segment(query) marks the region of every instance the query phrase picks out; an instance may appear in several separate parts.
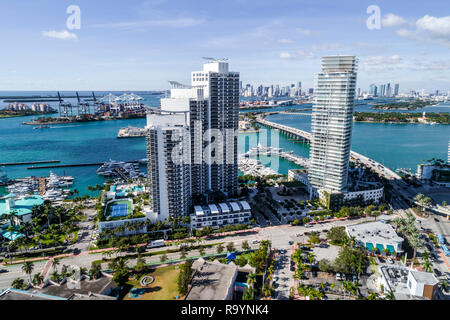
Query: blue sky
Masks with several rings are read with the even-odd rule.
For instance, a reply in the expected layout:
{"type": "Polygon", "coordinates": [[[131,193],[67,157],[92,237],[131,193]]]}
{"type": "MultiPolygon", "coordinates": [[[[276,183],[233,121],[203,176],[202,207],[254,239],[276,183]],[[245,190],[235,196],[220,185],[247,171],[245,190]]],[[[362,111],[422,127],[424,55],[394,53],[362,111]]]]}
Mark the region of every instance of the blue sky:
{"type": "Polygon", "coordinates": [[[0,4],[0,36],[2,47],[0,58],[3,63],[0,90],[155,90],[168,88],[168,80],[189,82],[190,71],[201,69],[202,57],[230,58],[230,69],[240,72],[243,83],[284,85],[300,80],[305,87],[312,87],[315,73],[320,70],[320,56],[335,54],[356,54],[360,61],[358,84],[364,91],[372,83],[399,82],[401,92],[411,89],[450,90],[450,7],[447,0],[425,1],[372,1],[286,0],[273,1],[228,0],[224,1],[136,0],[123,1],[87,0],[3,0],[0,4]],[[66,25],[67,7],[74,4],[81,8],[81,29],[69,30],[66,25]],[[381,16],[381,29],[369,30],[365,24],[369,16],[366,11],[370,5],[379,5],[381,16]]]}

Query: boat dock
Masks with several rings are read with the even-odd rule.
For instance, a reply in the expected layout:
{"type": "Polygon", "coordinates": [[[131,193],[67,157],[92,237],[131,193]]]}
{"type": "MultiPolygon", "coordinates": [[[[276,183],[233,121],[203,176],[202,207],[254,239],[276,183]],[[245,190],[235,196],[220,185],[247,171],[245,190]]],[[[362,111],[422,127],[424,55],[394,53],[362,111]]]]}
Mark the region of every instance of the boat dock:
{"type": "Polygon", "coordinates": [[[5,166],[22,165],[38,164],[53,163],[60,163],[60,160],[50,160],[46,161],[34,161],[18,162],[4,163],[0,163],[0,166],[5,166]]]}

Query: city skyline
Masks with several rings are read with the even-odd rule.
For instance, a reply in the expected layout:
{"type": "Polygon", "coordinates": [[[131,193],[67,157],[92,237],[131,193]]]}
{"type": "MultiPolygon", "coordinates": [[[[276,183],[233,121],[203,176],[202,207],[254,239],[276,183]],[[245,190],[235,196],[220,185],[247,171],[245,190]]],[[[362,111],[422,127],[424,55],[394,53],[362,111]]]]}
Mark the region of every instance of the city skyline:
{"type": "Polygon", "coordinates": [[[7,7],[1,11],[2,39],[14,50],[3,50],[0,56],[6,63],[5,76],[0,83],[2,90],[161,90],[169,88],[168,80],[173,79],[188,82],[187,72],[193,69],[203,56],[228,57],[240,72],[244,83],[258,82],[264,85],[275,83],[286,85],[300,78],[304,87],[312,88],[314,72],[320,65],[320,55],[352,54],[360,58],[359,87],[364,89],[373,83],[390,82],[401,83],[404,91],[425,89],[431,92],[437,90],[446,92],[450,87],[448,51],[450,42],[450,17],[441,16],[443,1],[427,3],[427,8],[418,10],[404,1],[393,3],[382,1],[378,3],[381,15],[381,29],[369,30],[365,24],[370,16],[366,10],[372,3],[365,1],[353,4],[327,2],[313,3],[287,1],[282,4],[263,2],[256,4],[243,0],[210,4],[200,0],[189,4],[170,0],[148,1],[133,1],[129,4],[77,1],[81,11],[81,29],[67,30],[66,21],[69,16],[66,12],[72,1],[63,1],[53,4],[43,1],[36,1],[32,11],[29,3],[5,2],[7,7]],[[7,27],[15,21],[30,21],[11,30],[7,27]],[[224,14],[223,18],[214,17],[217,10],[224,14]]]}

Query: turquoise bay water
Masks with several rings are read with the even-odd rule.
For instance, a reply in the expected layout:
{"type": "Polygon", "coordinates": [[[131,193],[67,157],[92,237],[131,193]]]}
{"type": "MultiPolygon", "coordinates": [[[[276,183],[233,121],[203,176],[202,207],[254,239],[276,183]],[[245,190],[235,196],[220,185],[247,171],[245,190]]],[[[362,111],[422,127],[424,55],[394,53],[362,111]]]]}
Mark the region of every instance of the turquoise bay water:
{"type": "MultiPolygon", "coordinates": [[[[129,125],[141,127],[145,127],[145,119],[119,120],[66,125],[54,125],[48,129],[34,130],[32,126],[22,125],[22,121],[29,121],[32,117],[0,119],[0,162],[36,161],[41,160],[60,160],[62,164],[71,164],[91,162],[104,162],[110,159],[126,161],[146,158],[145,138],[123,139],[116,139],[118,130],[129,125]]],[[[450,125],[419,125],[355,123],[352,140],[352,149],[375,159],[391,168],[409,167],[415,170],[417,164],[432,157],[447,159],[447,145],[450,134],[450,125]]],[[[51,170],[59,175],[65,174],[75,177],[74,187],[82,194],[87,194],[87,186],[105,182],[103,178],[95,173],[97,166],[53,169],[27,170],[27,166],[8,166],[3,168],[10,178],[33,176],[48,176],[51,170]]],[[[275,130],[267,130],[272,139],[268,139],[261,133],[239,134],[239,152],[243,153],[250,147],[256,146],[260,141],[262,145],[272,144],[288,150],[292,150],[299,155],[308,157],[309,146],[299,143],[294,143],[275,130]]],[[[310,116],[294,115],[271,115],[267,120],[310,131],[310,116]]],[[[298,166],[276,157],[260,157],[261,162],[275,169],[281,173],[287,174],[287,170],[298,166]]],[[[152,106],[158,106],[160,96],[147,95],[144,102],[152,106]]],[[[450,112],[450,106],[441,106],[424,108],[428,111],[450,112]]],[[[357,111],[364,111],[369,106],[356,106],[357,111]]],[[[146,172],[145,165],[141,169],[146,172]]],[[[5,191],[0,188],[0,194],[5,191]]]]}
{"type": "MultiPolygon", "coordinates": [[[[405,168],[411,168],[414,172],[418,164],[424,160],[435,158],[447,159],[447,151],[450,134],[450,125],[401,124],[359,123],[354,123],[351,148],[355,151],[374,159],[392,169],[405,168]]],[[[288,116],[280,114],[267,116],[267,120],[304,130],[311,131],[311,117],[303,115],[292,115],[288,116]]]]}

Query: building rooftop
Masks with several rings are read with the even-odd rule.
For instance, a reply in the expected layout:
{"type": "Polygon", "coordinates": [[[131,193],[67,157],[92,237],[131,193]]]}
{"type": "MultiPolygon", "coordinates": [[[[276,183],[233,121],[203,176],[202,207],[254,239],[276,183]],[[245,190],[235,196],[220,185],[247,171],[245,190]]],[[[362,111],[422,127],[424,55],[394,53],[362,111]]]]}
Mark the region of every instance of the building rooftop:
{"type": "Polygon", "coordinates": [[[227,214],[233,212],[239,212],[243,210],[251,210],[250,205],[245,201],[241,201],[237,202],[231,202],[215,204],[211,204],[206,206],[194,206],[194,216],[200,216],[214,214],[227,214]]]}
{"type": "Polygon", "coordinates": [[[439,282],[436,278],[433,273],[416,271],[417,270],[410,270],[410,272],[414,279],[419,283],[421,283],[433,286],[439,283],[439,282]]]}
{"type": "Polygon", "coordinates": [[[355,237],[356,239],[366,243],[366,242],[377,243],[382,244],[388,241],[398,242],[402,242],[403,238],[399,237],[396,233],[394,229],[391,225],[384,223],[380,221],[375,221],[377,222],[372,222],[354,225],[347,226],[346,229],[349,235],[355,237]]]}
{"type": "Polygon", "coordinates": [[[194,276],[191,282],[191,288],[185,300],[225,300],[228,298],[230,290],[232,290],[238,271],[237,265],[231,264],[227,265],[216,262],[208,262],[201,258],[193,262],[193,268],[195,271],[194,276]]]}
{"type": "Polygon", "coordinates": [[[93,294],[98,294],[105,295],[105,291],[106,292],[115,287],[114,283],[110,280],[112,279],[103,275],[102,277],[96,280],[91,280],[85,279],[81,279],[79,288],[75,289],[69,288],[70,287],[75,287],[75,283],[70,283],[69,286],[67,282],[60,286],[55,285],[51,284],[46,286],[38,291],[40,293],[49,295],[53,296],[62,297],[67,299],[74,294],[88,295],[93,294]]]}
{"type": "Polygon", "coordinates": [[[20,290],[12,288],[10,288],[5,290],[0,293],[0,300],[55,300],[68,300],[65,298],[48,295],[36,292],[20,290]]]}

